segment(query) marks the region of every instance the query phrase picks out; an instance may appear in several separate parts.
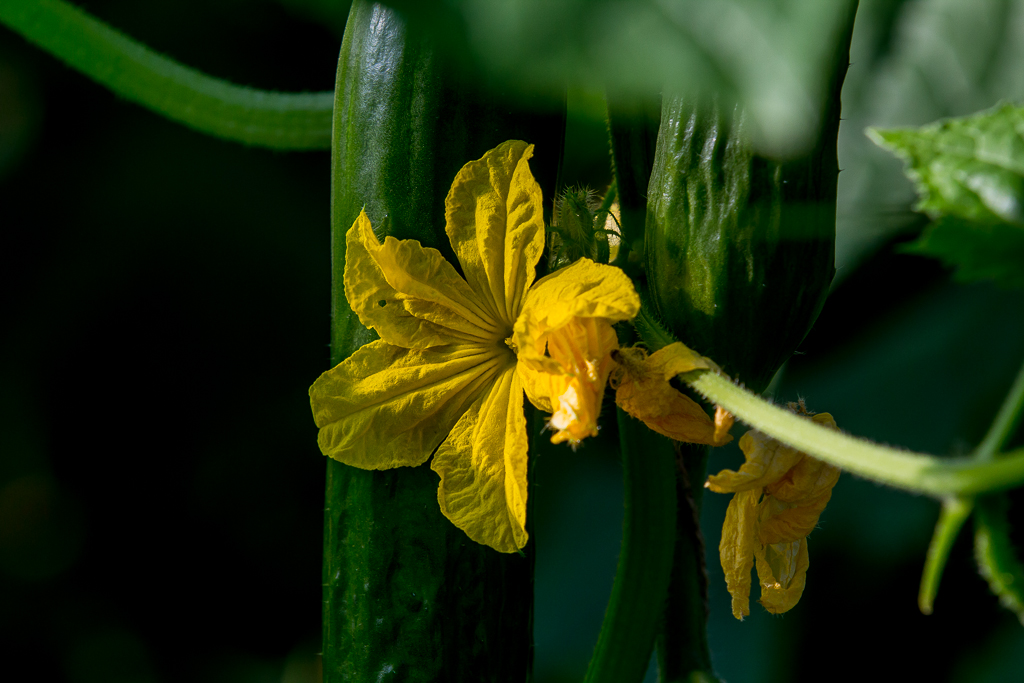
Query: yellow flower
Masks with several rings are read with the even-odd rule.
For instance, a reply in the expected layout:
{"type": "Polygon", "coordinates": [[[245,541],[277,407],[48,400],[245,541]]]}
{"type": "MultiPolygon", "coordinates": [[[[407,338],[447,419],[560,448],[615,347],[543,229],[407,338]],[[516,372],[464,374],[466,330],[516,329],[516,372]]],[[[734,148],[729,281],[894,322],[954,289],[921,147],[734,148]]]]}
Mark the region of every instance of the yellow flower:
{"type": "MultiPolygon", "coordinates": [[[[769,612],[777,614],[790,610],[798,602],[804,589],[809,562],[806,537],[814,529],[840,475],[840,469],[815,459],[759,432],[751,430],[741,438],[739,444],[747,459],[738,472],[725,470],[708,478],[706,486],[714,492],[735,494],[727,509],[720,545],[720,557],[732,603],[733,614],[738,620],[748,615],[752,567],[755,562],[761,590],[760,602],[769,612]]],[[[822,413],[809,418],[816,422],[836,430],[836,423],[830,414],[822,413]]],[[[790,404],[803,412],[802,405],[790,404]]]]}
{"type": "Polygon", "coordinates": [[[634,417],[642,420],[650,429],[675,440],[719,446],[733,440],[727,433],[733,421],[728,413],[720,409],[716,411],[716,420],[712,421],[700,405],[671,386],[668,382],[676,375],[698,369],[717,369],[714,363],[691,350],[678,341],[648,355],[642,348],[626,348],[618,350],[614,357],[621,367],[612,381],[617,385],[616,401],[619,407],[634,417]]]}
{"type": "Polygon", "coordinates": [[[617,337],[611,323],[636,317],[640,303],[630,280],[621,270],[581,259],[572,265],[542,279],[530,291],[521,315],[515,325],[513,340],[519,359],[519,372],[530,400],[539,408],[553,414],[548,424],[554,433],[552,443],[568,442],[574,446],[586,437],[596,435],[604,388],[614,364],[610,355],[618,348],[617,337]]]}
{"type": "Polygon", "coordinates": [[[364,212],[346,234],[345,292],[348,302],[362,323],[381,336],[323,375],[309,389],[321,452],[349,465],[371,470],[420,465],[433,456],[431,468],[440,475],[438,498],[441,512],[472,539],[502,552],[514,552],[526,545],[527,437],[523,406],[524,388],[536,405],[553,413],[554,440],[576,441],[594,433],[615,338],[611,323],[635,317],[640,303],[629,279],[618,269],[584,260],[532,284],[544,244],[541,192],[528,167],[533,146],[510,140],[460,169],[446,200],[446,231],[465,278],[437,252],[411,240],[377,239],[364,212]]]}

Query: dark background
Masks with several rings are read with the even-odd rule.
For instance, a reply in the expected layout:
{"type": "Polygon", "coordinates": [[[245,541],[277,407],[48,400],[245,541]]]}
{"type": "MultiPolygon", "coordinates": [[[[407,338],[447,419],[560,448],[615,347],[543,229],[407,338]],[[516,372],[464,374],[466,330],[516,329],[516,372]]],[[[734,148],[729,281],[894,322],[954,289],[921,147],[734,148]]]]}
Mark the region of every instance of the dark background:
{"type": "MultiPolygon", "coordinates": [[[[269,152],[204,137],[120,99],[0,28],[0,679],[83,682],[228,681],[302,683],[317,680],[324,461],[316,446],[306,388],[329,363],[329,154],[269,152]]],[[[871,146],[860,133],[865,125],[914,125],[1021,97],[1021,2],[862,2],[844,105],[837,283],[817,325],[771,390],[780,401],[804,396],[813,410],[832,412],[841,428],[884,442],[939,454],[965,454],[979,440],[1024,356],[1024,297],[983,284],[961,285],[932,261],[900,254],[897,247],[923,225],[908,211],[913,195],[896,162],[871,146]]],[[[795,610],[775,618],[756,606],[742,624],[731,617],[716,550],[727,497],[708,493],[704,518],[711,591],[710,639],[716,668],[728,681],[915,680],[1012,681],[1024,678],[1024,629],[993,598],[973,568],[969,532],[955,546],[932,617],[915,608],[920,571],[938,504],[844,475],[811,541],[807,592],[795,610]]],[[[613,576],[621,529],[621,477],[614,455],[597,441],[575,452],[551,448],[539,458],[531,493],[537,505],[536,672],[539,683],[579,680],[593,646],[613,576]]],[[[285,91],[331,89],[344,14],[325,2],[96,1],[80,4],[119,29],[182,62],[238,83],[285,91]]],[[[603,190],[609,176],[601,100],[588,90],[570,92],[565,178],[603,190]]],[[[734,446],[712,456],[711,470],[736,466],[742,457],[734,446]]]]}

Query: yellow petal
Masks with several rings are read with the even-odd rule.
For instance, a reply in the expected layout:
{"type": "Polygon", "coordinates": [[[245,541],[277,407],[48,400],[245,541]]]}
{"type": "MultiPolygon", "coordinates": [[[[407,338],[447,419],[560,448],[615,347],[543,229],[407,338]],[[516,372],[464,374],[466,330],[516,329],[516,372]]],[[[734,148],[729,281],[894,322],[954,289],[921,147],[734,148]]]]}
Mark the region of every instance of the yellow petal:
{"type": "Polygon", "coordinates": [[[721,406],[716,406],[714,421],[714,439],[715,445],[722,445],[731,441],[733,439],[729,433],[734,423],[735,419],[733,415],[727,411],[721,406]]]}
{"type": "Polygon", "coordinates": [[[746,457],[746,461],[738,471],[724,470],[709,477],[706,486],[713,491],[721,493],[760,489],[781,480],[785,474],[803,458],[804,454],[762,433],[752,430],[742,436],[739,444],[746,457]]]}
{"type": "Polygon", "coordinates": [[[446,200],[446,231],[469,284],[485,303],[492,316],[510,326],[519,315],[525,294],[535,278],[535,267],[544,247],[544,228],[541,191],[527,164],[533,153],[533,146],[521,141],[508,141],[486,153],[481,159],[466,164],[457,174],[446,200]]]}
{"type": "Polygon", "coordinates": [[[517,362],[517,370],[526,395],[529,401],[540,410],[549,413],[555,412],[551,402],[550,398],[554,393],[551,387],[551,379],[556,376],[544,370],[539,370],[529,364],[522,362],[517,362]]]}
{"type": "Polygon", "coordinates": [[[797,604],[804,590],[807,570],[809,566],[809,558],[806,538],[794,542],[762,546],[758,545],[756,555],[757,572],[761,588],[761,596],[759,601],[769,613],[777,614],[784,613],[797,604]]]}
{"type": "Polygon", "coordinates": [[[719,548],[721,563],[732,600],[732,611],[735,618],[742,619],[749,614],[749,597],[751,582],[751,571],[753,567],[755,551],[759,548],[757,533],[759,491],[745,491],[734,496],[727,509],[719,548]]]}
{"type": "Polygon", "coordinates": [[[523,389],[517,373],[510,367],[500,376],[487,393],[476,400],[435,453],[431,466],[441,477],[438,493],[438,500],[442,513],[473,540],[505,553],[515,552],[526,544],[527,458],[528,449],[525,418],[523,411],[523,389]]]}
{"type": "Polygon", "coordinates": [[[663,348],[643,360],[637,349],[621,349],[619,355],[623,368],[616,395],[616,403],[629,414],[641,420],[652,430],[677,441],[721,445],[732,439],[726,432],[716,438],[716,426],[700,405],[671,386],[669,380],[680,373],[708,366],[702,357],[677,342],[663,348]]]}
{"type": "Polygon", "coordinates": [[[584,258],[565,268],[543,278],[530,289],[522,312],[516,321],[513,340],[521,359],[542,370],[548,362],[545,358],[546,335],[551,331],[562,327],[575,318],[600,318],[609,323],[632,319],[639,312],[640,301],[630,280],[619,268],[600,264],[584,258]]]}
{"type": "Polygon", "coordinates": [[[365,326],[374,328],[385,341],[398,346],[418,348],[460,343],[499,343],[508,336],[510,325],[497,321],[477,295],[437,250],[424,248],[415,240],[398,240],[388,236],[382,245],[373,232],[365,212],[361,212],[346,236],[345,291],[348,302],[365,326]]]}
{"type": "Polygon", "coordinates": [[[840,474],[840,469],[809,456],[805,456],[779,481],[767,487],[767,492],[775,498],[791,504],[801,504],[806,500],[819,497],[823,492],[831,491],[837,482],[840,474]]]}
{"type": "Polygon", "coordinates": [[[588,436],[596,436],[604,391],[613,363],[610,353],[619,346],[615,332],[606,320],[599,318],[574,318],[546,335],[549,357],[560,367],[560,372],[549,374],[548,395],[553,412],[547,426],[556,432],[551,439],[552,443],[568,442],[575,445],[588,436]]]}
{"type": "Polygon", "coordinates": [[[379,340],[362,347],[342,363],[321,375],[309,390],[315,422],[320,429],[318,440],[322,452],[339,461],[364,469],[387,469],[404,465],[415,466],[425,462],[469,407],[492,384],[499,373],[511,371],[514,356],[501,347],[485,348],[466,345],[419,350],[401,348],[379,340]]]}
{"type": "Polygon", "coordinates": [[[803,499],[799,505],[785,502],[766,494],[760,524],[760,540],[762,544],[790,542],[805,538],[817,526],[820,516],[831,497],[831,487],[815,496],[803,499]]]}

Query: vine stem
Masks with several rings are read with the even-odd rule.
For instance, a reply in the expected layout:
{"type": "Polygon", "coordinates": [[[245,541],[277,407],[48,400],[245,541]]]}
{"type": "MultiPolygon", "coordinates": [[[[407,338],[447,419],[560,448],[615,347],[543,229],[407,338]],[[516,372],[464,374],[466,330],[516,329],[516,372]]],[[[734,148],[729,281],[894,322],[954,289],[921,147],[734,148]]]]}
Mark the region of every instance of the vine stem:
{"type": "Polygon", "coordinates": [[[28,40],[119,95],[198,131],[218,137],[261,147],[298,150],[330,149],[334,92],[282,93],[249,88],[215,78],[161,55],[63,0],[0,0],[0,21],[28,40]]]}
{"type": "Polygon", "coordinates": [[[1014,382],[986,435],[973,453],[973,457],[979,461],[989,461],[994,459],[1012,435],[1024,411],[1024,366],[1023,364],[1014,382]]]}
{"type": "Polygon", "coordinates": [[[585,683],[628,683],[642,680],[652,652],[669,585],[673,562],[676,528],[676,491],[675,452],[671,441],[647,429],[646,425],[617,409],[624,482],[624,517],[622,547],[610,598],[596,647],[586,674],[585,683]]]}
{"type": "Polygon", "coordinates": [[[837,466],[849,472],[898,488],[937,497],[962,496],[1008,489],[1024,483],[1024,448],[1007,453],[996,459],[983,461],[973,458],[942,458],[883,446],[822,427],[773,404],[738,386],[724,376],[708,371],[697,371],[683,376],[689,385],[710,401],[720,405],[745,423],[816,458],[837,466]]]}
{"type": "Polygon", "coordinates": [[[960,530],[974,509],[974,497],[950,497],[943,501],[939,519],[935,527],[933,536],[927,552],[919,593],[918,602],[920,611],[926,615],[932,614],[935,600],[943,572],[953,545],[960,530]]]}

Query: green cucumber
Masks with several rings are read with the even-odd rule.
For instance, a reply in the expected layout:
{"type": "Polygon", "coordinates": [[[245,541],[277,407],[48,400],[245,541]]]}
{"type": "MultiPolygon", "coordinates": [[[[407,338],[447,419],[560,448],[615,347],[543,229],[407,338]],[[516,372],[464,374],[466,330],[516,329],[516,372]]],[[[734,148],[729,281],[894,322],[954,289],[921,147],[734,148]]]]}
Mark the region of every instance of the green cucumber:
{"type": "MultiPolygon", "coordinates": [[[[355,469],[328,458],[323,579],[323,669],[325,681],[526,681],[530,676],[532,657],[532,556],[504,555],[470,540],[440,513],[437,501],[438,476],[427,466],[374,472],[355,469]]],[[[537,145],[532,168],[548,198],[552,197],[564,132],[564,101],[553,111],[547,101],[511,102],[492,91],[484,92],[473,75],[456,67],[423,36],[414,34],[393,9],[357,0],[351,9],[340,56],[336,86],[332,151],[332,363],[340,362],[371,337],[348,307],[343,290],[345,233],[364,206],[378,235],[410,238],[439,249],[456,263],[444,232],[444,198],[459,168],[507,139],[522,139],[537,145]]]]}
{"type": "Polygon", "coordinates": [[[856,6],[853,1],[846,30],[838,36],[819,138],[811,150],[796,159],[776,160],[754,153],[747,118],[741,108],[725,105],[718,98],[665,93],[654,165],[648,188],[645,245],[646,272],[656,316],[683,342],[717,362],[723,370],[756,392],[764,391],[776,371],[795,351],[819,313],[833,277],[838,164],[836,146],[840,116],[840,92],[848,64],[849,43],[856,6]]]}

